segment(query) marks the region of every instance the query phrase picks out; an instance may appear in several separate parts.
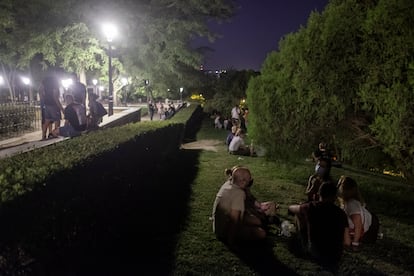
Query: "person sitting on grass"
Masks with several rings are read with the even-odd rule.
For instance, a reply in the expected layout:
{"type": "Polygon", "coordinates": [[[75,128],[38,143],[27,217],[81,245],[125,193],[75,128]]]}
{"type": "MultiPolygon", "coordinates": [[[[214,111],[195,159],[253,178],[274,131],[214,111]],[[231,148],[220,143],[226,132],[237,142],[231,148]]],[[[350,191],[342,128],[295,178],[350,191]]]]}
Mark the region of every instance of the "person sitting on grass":
{"type": "Polygon", "coordinates": [[[231,130],[228,134],[226,138],[226,145],[229,146],[231,141],[235,135],[237,131],[237,126],[233,126],[232,125],[231,130]]]}
{"type": "Polygon", "coordinates": [[[351,244],[349,234],[348,221],[345,212],[335,204],[337,196],[337,189],[335,185],[325,183],[320,186],[319,193],[319,201],[314,201],[305,203],[298,205],[292,205],[288,207],[288,212],[295,215],[298,232],[298,236],[300,243],[301,251],[307,254],[317,262],[328,269],[334,271],[338,268],[339,262],[343,254],[343,249],[351,244]]]}
{"type": "Polygon", "coordinates": [[[241,129],[238,129],[235,135],[232,139],[228,147],[229,153],[231,154],[247,156],[254,156],[255,154],[253,149],[246,145],[244,140],[245,136],[245,131],[241,129]]]}
{"type": "Polygon", "coordinates": [[[232,173],[232,177],[227,180],[221,187],[217,194],[214,202],[212,215],[213,223],[213,231],[219,240],[220,240],[232,247],[247,241],[256,241],[266,239],[266,232],[262,227],[260,219],[251,214],[247,213],[245,204],[246,196],[246,191],[252,179],[249,169],[245,167],[236,167],[232,173]]]}
{"type": "Polygon", "coordinates": [[[324,183],[329,183],[333,185],[335,185],[333,180],[330,174],[331,168],[331,164],[330,160],[324,158],[319,160],[317,165],[315,169],[315,173],[309,177],[307,186],[305,192],[308,198],[308,201],[318,201],[319,199],[319,194],[318,194],[320,186],[324,183]]]}
{"type": "Polygon", "coordinates": [[[339,196],[342,206],[347,216],[350,229],[350,238],[352,242],[352,247],[355,252],[359,249],[360,242],[371,243],[376,241],[379,230],[379,221],[376,215],[368,211],[365,207],[365,205],[355,180],[346,176],[341,176],[338,182],[339,196]]]}
{"type": "MultiPolygon", "coordinates": [[[[245,208],[247,213],[256,217],[259,218],[263,226],[265,227],[270,224],[280,224],[280,220],[277,215],[277,210],[279,209],[279,205],[272,201],[263,202],[259,202],[256,198],[251,192],[251,188],[253,184],[253,178],[246,189],[245,188],[246,193],[245,208]]],[[[235,166],[231,169],[225,169],[225,175],[231,180],[233,172],[241,166],[235,166]]]]}
{"type": "Polygon", "coordinates": [[[82,131],[86,130],[87,124],[86,109],[84,105],[80,103],[74,102],[74,96],[70,93],[65,94],[65,100],[67,105],[64,110],[64,115],[65,121],[64,126],[54,129],[52,133],[54,137],[62,136],[67,137],[73,137],[81,135],[82,131]]]}

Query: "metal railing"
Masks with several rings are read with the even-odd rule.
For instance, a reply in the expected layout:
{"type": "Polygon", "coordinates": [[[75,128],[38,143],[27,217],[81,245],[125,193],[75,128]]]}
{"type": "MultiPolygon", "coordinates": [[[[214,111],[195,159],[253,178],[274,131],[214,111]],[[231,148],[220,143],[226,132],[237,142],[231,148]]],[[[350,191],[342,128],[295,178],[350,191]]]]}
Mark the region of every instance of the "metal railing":
{"type": "Polygon", "coordinates": [[[24,102],[4,103],[0,103],[0,140],[4,140],[10,138],[16,137],[29,132],[41,130],[41,114],[39,102],[35,101],[30,102],[24,102]]]}

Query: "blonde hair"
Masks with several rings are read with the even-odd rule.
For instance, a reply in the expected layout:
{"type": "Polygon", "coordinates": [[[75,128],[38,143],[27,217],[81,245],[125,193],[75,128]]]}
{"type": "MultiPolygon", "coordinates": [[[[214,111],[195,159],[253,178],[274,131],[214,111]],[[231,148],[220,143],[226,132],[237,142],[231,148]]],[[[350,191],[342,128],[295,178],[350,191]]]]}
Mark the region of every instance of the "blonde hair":
{"type": "Polygon", "coordinates": [[[234,166],[230,169],[226,168],[225,170],[225,174],[228,178],[228,180],[234,180],[235,176],[235,172],[241,170],[243,170],[249,173],[250,175],[250,170],[246,167],[238,165],[234,166]]]}
{"type": "Polygon", "coordinates": [[[227,177],[231,178],[233,173],[236,169],[241,168],[241,166],[237,165],[235,167],[234,165],[231,169],[227,168],[226,168],[224,172],[227,177]]]}
{"type": "Polygon", "coordinates": [[[351,199],[353,199],[357,200],[362,203],[364,202],[360,192],[357,184],[355,180],[347,176],[342,175],[339,180],[337,186],[339,191],[340,197],[343,201],[347,201],[351,199]]]}

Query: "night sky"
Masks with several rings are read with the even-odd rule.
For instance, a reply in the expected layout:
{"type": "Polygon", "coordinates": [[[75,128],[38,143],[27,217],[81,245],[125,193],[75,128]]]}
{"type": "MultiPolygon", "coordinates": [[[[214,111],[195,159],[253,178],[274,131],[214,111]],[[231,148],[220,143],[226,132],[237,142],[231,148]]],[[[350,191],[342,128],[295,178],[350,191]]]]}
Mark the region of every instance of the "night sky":
{"type": "Polygon", "coordinates": [[[194,44],[198,46],[205,45],[215,50],[207,54],[204,64],[204,70],[208,70],[227,69],[232,68],[240,70],[247,69],[259,70],[268,53],[273,50],[277,50],[278,43],[283,36],[289,33],[297,31],[301,25],[305,27],[310,12],[316,10],[321,12],[330,0],[239,0],[240,8],[230,22],[221,24],[213,23],[210,24],[211,30],[221,35],[212,45],[206,40],[197,40],[194,44]]]}

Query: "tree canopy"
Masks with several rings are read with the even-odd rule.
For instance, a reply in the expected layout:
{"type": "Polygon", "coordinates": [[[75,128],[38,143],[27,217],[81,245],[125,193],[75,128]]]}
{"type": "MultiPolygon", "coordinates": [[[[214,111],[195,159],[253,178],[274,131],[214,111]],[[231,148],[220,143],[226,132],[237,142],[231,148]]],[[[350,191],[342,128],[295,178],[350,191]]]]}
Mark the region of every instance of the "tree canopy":
{"type": "Polygon", "coordinates": [[[246,97],[250,108],[250,131],[257,141],[261,141],[268,150],[270,156],[290,156],[300,152],[310,152],[320,140],[324,140],[340,149],[343,159],[360,167],[381,169],[386,168],[398,169],[411,179],[414,174],[414,145],[412,137],[414,130],[414,93],[413,89],[414,47],[414,32],[412,28],[414,17],[414,3],[409,0],[381,0],[375,1],[341,0],[332,0],[322,13],[313,12],[308,19],[307,25],[286,36],[280,41],[279,50],[270,54],[262,66],[261,74],[250,81],[246,97]]]}
{"type": "Polygon", "coordinates": [[[103,71],[107,68],[105,52],[108,46],[102,33],[102,23],[109,22],[116,24],[120,35],[113,41],[115,57],[123,67],[118,69],[137,79],[152,79],[152,83],[167,88],[166,80],[179,80],[181,84],[186,82],[187,73],[198,69],[203,55],[190,47],[190,41],[196,36],[207,36],[213,40],[214,36],[208,29],[207,20],[221,20],[232,16],[236,1],[228,0],[203,1],[199,0],[186,1],[178,0],[156,0],[152,1],[140,0],[109,1],[103,0],[35,0],[31,1],[17,0],[5,0],[0,3],[0,60],[5,72],[11,72],[18,69],[27,70],[31,68],[33,62],[41,62],[44,68],[51,66],[62,67],[65,71],[84,72],[103,71]]]}

